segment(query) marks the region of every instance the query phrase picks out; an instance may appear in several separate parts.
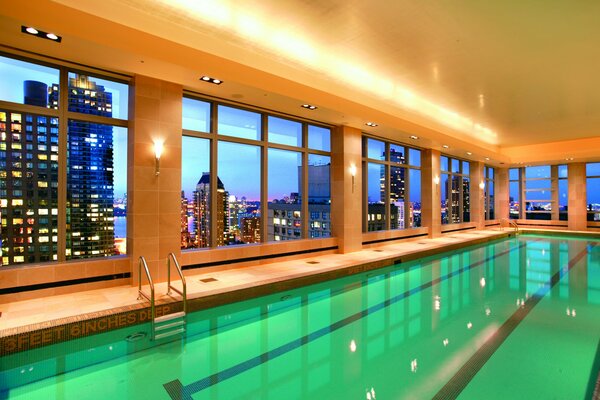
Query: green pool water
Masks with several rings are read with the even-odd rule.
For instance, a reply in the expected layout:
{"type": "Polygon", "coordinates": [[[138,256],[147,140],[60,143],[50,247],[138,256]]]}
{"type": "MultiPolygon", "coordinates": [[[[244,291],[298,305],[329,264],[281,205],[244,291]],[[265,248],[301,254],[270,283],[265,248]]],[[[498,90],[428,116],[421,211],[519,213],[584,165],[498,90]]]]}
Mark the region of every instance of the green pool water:
{"type": "Polygon", "coordinates": [[[0,399],[418,399],[441,398],[481,399],[591,399],[598,375],[600,359],[600,241],[526,235],[421,260],[248,301],[190,314],[186,338],[162,344],[143,339],[132,343],[124,339],[133,333],[150,331],[146,324],[1,358],[0,399]]]}

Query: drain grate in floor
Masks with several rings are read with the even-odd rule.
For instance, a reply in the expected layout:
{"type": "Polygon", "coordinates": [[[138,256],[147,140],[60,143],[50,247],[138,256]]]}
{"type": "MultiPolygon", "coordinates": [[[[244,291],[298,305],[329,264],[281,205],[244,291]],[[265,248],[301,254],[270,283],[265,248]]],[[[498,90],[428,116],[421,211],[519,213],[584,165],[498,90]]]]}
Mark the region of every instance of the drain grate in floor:
{"type": "Polygon", "coordinates": [[[318,264],[321,262],[315,261],[307,261],[307,264],[318,264]]]}
{"type": "Polygon", "coordinates": [[[424,245],[430,244],[426,242],[417,242],[417,244],[424,245]]]}
{"type": "Polygon", "coordinates": [[[216,278],[209,277],[209,278],[200,279],[200,282],[207,283],[218,281],[216,278]]]}
{"type": "Polygon", "coordinates": [[[384,250],[372,250],[375,252],[384,252],[384,250]]]}

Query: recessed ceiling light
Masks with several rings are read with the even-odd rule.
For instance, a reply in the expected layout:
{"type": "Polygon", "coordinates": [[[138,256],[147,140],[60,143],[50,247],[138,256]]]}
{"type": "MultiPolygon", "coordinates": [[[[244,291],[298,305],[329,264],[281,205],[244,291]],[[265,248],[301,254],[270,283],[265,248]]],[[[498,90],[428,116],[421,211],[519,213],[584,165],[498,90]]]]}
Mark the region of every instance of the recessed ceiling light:
{"type": "Polygon", "coordinates": [[[62,38],[62,37],[57,35],[53,33],[45,32],[37,29],[33,27],[21,26],[21,32],[41,38],[51,40],[55,42],[61,42],[62,38]]]}
{"type": "Polygon", "coordinates": [[[575,159],[573,157],[569,157],[564,160],[569,161],[571,161],[575,159]]]}
{"type": "Polygon", "coordinates": [[[466,152],[466,154],[470,156],[471,154],[472,156],[472,152],[466,152]]]}
{"type": "Polygon", "coordinates": [[[449,147],[449,145],[444,145],[446,144],[442,145],[443,148],[448,149],[449,147]]]}
{"type": "Polygon", "coordinates": [[[488,161],[491,159],[489,157],[485,157],[485,160],[488,161]]]}
{"type": "Polygon", "coordinates": [[[224,82],[218,79],[207,76],[203,76],[199,79],[206,82],[208,82],[219,85],[224,82]]]}
{"type": "Polygon", "coordinates": [[[377,127],[378,125],[377,123],[371,122],[367,122],[366,125],[372,127],[377,127]]]}
{"type": "Polygon", "coordinates": [[[304,104],[300,107],[306,108],[310,110],[314,110],[318,108],[317,107],[313,105],[308,104],[304,104]]]}
{"type": "Polygon", "coordinates": [[[417,140],[418,138],[418,136],[412,135],[411,134],[410,139],[417,140]]]}

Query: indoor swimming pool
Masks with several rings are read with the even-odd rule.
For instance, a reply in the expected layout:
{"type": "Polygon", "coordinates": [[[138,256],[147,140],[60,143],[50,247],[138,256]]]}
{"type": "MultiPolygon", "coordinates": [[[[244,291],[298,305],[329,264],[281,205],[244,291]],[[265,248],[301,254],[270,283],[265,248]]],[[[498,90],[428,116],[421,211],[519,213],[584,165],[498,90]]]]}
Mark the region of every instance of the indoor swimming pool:
{"type": "Polygon", "coordinates": [[[600,366],[600,241],[574,237],[522,235],[341,279],[189,314],[186,338],[162,344],[148,340],[149,323],[3,357],[0,378],[0,398],[23,399],[399,399],[459,398],[464,399],[591,399],[600,366]]]}

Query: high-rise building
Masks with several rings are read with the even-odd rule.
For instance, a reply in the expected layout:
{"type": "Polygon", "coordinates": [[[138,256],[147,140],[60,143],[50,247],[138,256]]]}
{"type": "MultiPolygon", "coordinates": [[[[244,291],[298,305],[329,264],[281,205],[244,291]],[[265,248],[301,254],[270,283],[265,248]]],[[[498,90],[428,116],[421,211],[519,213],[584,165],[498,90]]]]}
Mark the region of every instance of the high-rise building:
{"type": "MultiPolygon", "coordinates": [[[[114,199],[113,129],[110,125],[68,120],[67,183],[67,258],[86,258],[118,254],[115,244],[113,203],[114,199]]],[[[112,94],[85,75],[78,74],[68,79],[68,110],[75,112],[112,118],[112,94]]],[[[58,105],[59,95],[57,86],[53,85],[49,91],[49,105],[58,105]]]]}
{"type": "Polygon", "coordinates": [[[189,229],[188,206],[189,208],[188,200],[185,196],[185,193],[182,189],[181,194],[181,198],[180,221],[181,245],[181,249],[192,247],[192,240],[191,235],[189,229]]]}
{"type": "MultiPolygon", "coordinates": [[[[1,226],[1,264],[6,265],[57,260],[58,212],[58,137],[59,133],[58,118],[46,116],[12,112],[0,110],[0,204],[1,226]]],[[[46,105],[48,90],[45,84],[38,85],[25,82],[25,104],[46,105]]]]}
{"type": "MultiPolygon", "coordinates": [[[[196,189],[193,194],[194,207],[195,235],[195,247],[209,247],[210,245],[210,185],[210,173],[204,172],[196,185],[196,189]]],[[[227,243],[226,235],[229,230],[228,206],[229,196],[221,180],[217,176],[217,195],[216,214],[217,230],[216,234],[217,246],[221,246],[227,243]]]]}
{"type": "Polygon", "coordinates": [[[241,234],[243,243],[261,243],[260,226],[260,217],[254,216],[247,216],[241,218],[241,234]]]}

